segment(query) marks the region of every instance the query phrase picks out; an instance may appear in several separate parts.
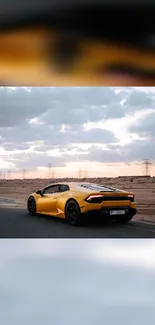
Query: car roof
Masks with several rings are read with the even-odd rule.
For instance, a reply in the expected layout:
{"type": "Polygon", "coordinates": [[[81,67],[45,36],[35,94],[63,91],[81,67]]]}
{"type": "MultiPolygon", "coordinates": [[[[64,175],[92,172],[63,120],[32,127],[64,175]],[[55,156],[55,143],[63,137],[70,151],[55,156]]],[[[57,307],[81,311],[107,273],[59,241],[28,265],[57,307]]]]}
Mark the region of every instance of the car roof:
{"type": "Polygon", "coordinates": [[[113,192],[114,190],[114,189],[104,185],[94,183],[86,182],[78,182],[76,183],[72,183],[71,187],[74,188],[75,188],[80,191],[91,192],[99,192],[108,191],[113,192]]]}
{"type": "MultiPolygon", "coordinates": [[[[112,188],[105,185],[102,185],[94,183],[86,182],[65,182],[61,183],[57,183],[49,184],[46,188],[50,186],[63,185],[68,185],[70,189],[70,190],[86,192],[106,192],[104,191],[112,192],[117,189],[112,188]]],[[[117,190],[118,192],[118,189],[117,190]]]]}

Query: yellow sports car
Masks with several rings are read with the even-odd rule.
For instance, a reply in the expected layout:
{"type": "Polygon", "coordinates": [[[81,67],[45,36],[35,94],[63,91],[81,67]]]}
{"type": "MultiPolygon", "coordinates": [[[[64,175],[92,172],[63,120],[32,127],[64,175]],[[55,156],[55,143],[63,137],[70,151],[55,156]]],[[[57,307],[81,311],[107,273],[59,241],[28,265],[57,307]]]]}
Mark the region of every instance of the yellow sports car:
{"type": "Polygon", "coordinates": [[[124,191],[114,188],[107,186],[90,183],[75,182],[73,183],[67,183],[63,184],[57,183],[49,185],[42,189],[37,191],[30,195],[27,201],[27,207],[28,211],[31,215],[35,215],[36,213],[41,214],[58,217],[59,218],[67,219],[68,223],[72,225],[78,225],[82,224],[86,216],[92,215],[97,217],[101,216],[110,218],[118,223],[125,223],[129,222],[136,213],[136,204],[134,194],[130,192],[124,191]]]}

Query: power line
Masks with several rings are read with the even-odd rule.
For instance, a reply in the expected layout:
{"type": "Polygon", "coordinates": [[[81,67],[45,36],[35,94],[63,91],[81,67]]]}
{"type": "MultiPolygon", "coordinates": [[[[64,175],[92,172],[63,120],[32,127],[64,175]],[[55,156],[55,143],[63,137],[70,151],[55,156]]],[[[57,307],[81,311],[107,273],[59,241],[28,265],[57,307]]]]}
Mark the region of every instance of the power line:
{"type": "Polygon", "coordinates": [[[22,172],[22,178],[25,179],[26,177],[26,171],[27,173],[26,169],[23,169],[22,172]]]}
{"type": "Polygon", "coordinates": [[[52,164],[50,162],[48,165],[48,177],[51,178],[51,170],[52,164]]]}
{"type": "Polygon", "coordinates": [[[152,165],[152,163],[150,159],[144,159],[142,164],[144,165],[144,172],[145,176],[148,176],[149,178],[150,174],[150,168],[152,165]]]}
{"type": "Polygon", "coordinates": [[[55,179],[55,170],[52,164],[50,162],[48,165],[48,174],[49,180],[50,178],[55,179]],[[52,172],[51,170],[52,167],[52,172]]]}
{"type": "Polygon", "coordinates": [[[87,169],[84,170],[80,169],[78,171],[78,178],[88,178],[88,174],[87,169]]]}

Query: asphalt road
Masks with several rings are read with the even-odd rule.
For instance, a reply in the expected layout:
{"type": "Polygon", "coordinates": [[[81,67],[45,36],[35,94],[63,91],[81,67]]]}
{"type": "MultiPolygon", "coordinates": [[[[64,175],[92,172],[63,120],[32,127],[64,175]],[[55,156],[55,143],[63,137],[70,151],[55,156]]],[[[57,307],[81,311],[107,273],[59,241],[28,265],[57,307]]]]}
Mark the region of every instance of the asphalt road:
{"type": "Polygon", "coordinates": [[[55,218],[48,217],[42,216],[37,216],[33,217],[28,214],[26,210],[18,208],[7,207],[0,207],[0,238],[155,238],[155,225],[148,224],[143,222],[133,221],[126,225],[122,225],[94,223],[88,224],[84,226],[78,227],[74,227],[69,225],[66,221],[55,218]]]}

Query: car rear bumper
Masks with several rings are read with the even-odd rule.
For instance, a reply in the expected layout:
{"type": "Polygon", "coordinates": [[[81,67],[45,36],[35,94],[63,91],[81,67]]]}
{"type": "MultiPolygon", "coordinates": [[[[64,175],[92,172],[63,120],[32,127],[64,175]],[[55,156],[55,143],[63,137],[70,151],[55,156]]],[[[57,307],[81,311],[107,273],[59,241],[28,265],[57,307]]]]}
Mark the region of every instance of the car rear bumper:
{"type": "Polygon", "coordinates": [[[120,207],[116,206],[118,207],[105,207],[99,210],[94,210],[85,211],[84,214],[94,216],[103,216],[111,218],[114,217],[109,213],[112,211],[116,211],[118,212],[117,216],[122,215],[121,211],[124,211],[125,209],[125,214],[123,215],[128,216],[134,217],[133,216],[137,214],[137,210],[136,208],[128,207],[120,207]],[[120,210],[120,215],[119,213],[120,210]]]}

